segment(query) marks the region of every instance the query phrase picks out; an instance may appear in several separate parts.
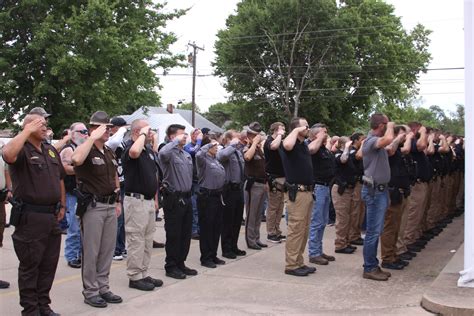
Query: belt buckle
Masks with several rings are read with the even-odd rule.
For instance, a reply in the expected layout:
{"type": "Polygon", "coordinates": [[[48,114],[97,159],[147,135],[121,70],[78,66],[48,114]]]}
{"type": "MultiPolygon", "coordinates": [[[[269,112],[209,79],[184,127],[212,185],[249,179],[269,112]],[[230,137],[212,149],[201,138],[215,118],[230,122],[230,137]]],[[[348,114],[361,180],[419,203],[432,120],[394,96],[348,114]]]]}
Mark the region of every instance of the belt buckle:
{"type": "Polygon", "coordinates": [[[377,189],[381,192],[385,191],[386,186],[383,184],[378,184],[377,187],[377,189]]]}

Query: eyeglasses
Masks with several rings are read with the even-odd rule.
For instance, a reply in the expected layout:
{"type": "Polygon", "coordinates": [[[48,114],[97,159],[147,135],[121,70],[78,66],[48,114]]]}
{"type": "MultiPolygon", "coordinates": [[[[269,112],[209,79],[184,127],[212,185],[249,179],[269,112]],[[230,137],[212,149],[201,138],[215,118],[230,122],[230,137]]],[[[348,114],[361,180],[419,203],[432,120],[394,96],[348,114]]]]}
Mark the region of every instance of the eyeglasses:
{"type": "Polygon", "coordinates": [[[89,133],[87,129],[83,129],[85,130],[76,130],[73,132],[77,132],[83,135],[89,135],[89,133]]]}

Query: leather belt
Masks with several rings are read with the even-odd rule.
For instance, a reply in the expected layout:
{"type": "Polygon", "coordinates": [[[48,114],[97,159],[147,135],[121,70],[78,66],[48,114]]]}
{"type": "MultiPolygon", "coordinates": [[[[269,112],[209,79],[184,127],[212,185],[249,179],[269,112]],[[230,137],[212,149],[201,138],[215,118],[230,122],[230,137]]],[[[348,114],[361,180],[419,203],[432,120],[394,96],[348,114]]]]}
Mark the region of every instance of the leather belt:
{"type": "Polygon", "coordinates": [[[226,185],[225,183],[225,188],[233,191],[240,191],[242,188],[242,184],[240,183],[227,183],[226,185]]]}
{"type": "Polygon", "coordinates": [[[315,184],[325,186],[330,186],[331,183],[330,182],[316,181],[315,180],[315,184]]]}
{"type": "Polygon", "coordinates": [[[297,184],[298,190],[298,191],[303,192],[308,192],[308,191],[312,192],[314,189],[314,185],[309,185],[297,184]]]}
{"type": "Polygon", "coordinates": [[[220,196],[222,194],[223,190],[221,189],[212,189],[200,188],[200,194],[208,195],[209,196],[220,196]]]}
{"type": "Polygon", "coordinates": [[[137,199],[144,200],[151,200],[155,197],[151,196],[152,197],[148,196],[142,194],[130,192],[125,192],[125,196],[133,197],[137,199]]]}
{"type": "Polygon", "coordinates": [[[107,204],[112,204],[116,203],[116,195],[114,194],[110,194],[112,195],[102,196],[94,196],[94,200],[97,202],[107,204]]]}
{"type": "Polygon", "coordinates": [[[175,191],[170,194],[172,194],[177,196],[181,198],[191,198],[192,194],[191,191],[185,192],[179,191],[175,191]]]}
{"type": "Polygon", "coordinates": [[[259,183],[264,184],[267,182],[265,178],[253,178],[255,182],[259,183]]]}
{"type": "Polygon", "coordinates": [[[52,214],[56,214],[57,210],[58,210],[57,205],[58,204],[50,205],[37,205],[25,203],[23,203],[22,211],[29,212],[39,213],[52,214]]]}

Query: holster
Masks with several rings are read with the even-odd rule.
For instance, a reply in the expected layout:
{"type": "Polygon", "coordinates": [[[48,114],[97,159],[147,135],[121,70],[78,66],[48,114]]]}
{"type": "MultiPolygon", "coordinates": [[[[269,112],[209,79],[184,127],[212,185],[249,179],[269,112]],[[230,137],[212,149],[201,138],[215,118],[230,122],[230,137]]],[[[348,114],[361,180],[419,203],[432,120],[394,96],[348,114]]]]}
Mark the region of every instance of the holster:
{"type": "Polygon", "coordinates": [[[298,185],[296,184],[292,184],[286,183],[286,185],[285,185],[288,192],[288,197],[291,202],[295,202],[296,201],[296,197],[298,192],[298,185]]]}
{"type": "Polygon", "coordinates": [[[19,225],[23,211],[23,204],[21,201],[17,200],[14,198],[10,198],[9,201],[12,206],[11,211],[9,223],[15,227],[19,225]]]}
{"type": "Polygon", "coordinates": [[[4,188],[5,189],[0,190],[0,203],[5,202],[8,195],[8,191],[9,193],[8,189],[4,188]]]}
{"type": "Polygon", "coordinates": [[[337,185],[338,185],[338,189],[337,191],[339,195],[343,195],[346,189],[347,185],[347,183],[345,182],[338,182],[337,185]]]}
{"type": "Polygon", "coordinates": [[[389,190],[390,200],[390,204],[394,206],[402,203],[402,194],[399,189],[400,188],[394,187],[389,187],[388,190],[389,190]]]}
{"type": "Polygon", "coordinates": [[[83,192],[76,188],[74,190],[74,194],[75,194],[77,198],[77,202],[76,215],[82,218],[87,210],[88,206],[92,203],[94,199],[94,195],[89,193],[83,192]]]}
{"type": "Polygon", "coordinates": [[[245,185],[245,191],[251,192],[250,191],[255,182],[255,179],[253,178],[248,178],[245,185]]]}

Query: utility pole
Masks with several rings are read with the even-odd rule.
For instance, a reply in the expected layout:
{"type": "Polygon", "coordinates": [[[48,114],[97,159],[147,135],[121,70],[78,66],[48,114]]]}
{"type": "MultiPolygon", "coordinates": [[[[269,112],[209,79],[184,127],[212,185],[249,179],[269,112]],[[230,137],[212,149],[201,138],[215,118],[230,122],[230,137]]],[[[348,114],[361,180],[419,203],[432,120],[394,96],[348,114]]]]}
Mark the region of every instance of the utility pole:
{"type": "Polygon", "coordinates": [[[188,42],[188,46],[192,46],[193,50],[192,56],[188,55],[188,62],[192,59],[193,74],[192,87],[192,126],[195,127],[195,112],[196,108],[195,97],[195,90],[196,70],[197,50],[204,50],[204,48],[199,47],[193,42],[192,44],[188,42]]]}

